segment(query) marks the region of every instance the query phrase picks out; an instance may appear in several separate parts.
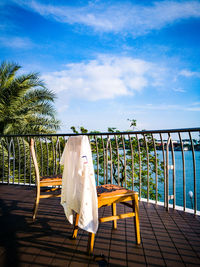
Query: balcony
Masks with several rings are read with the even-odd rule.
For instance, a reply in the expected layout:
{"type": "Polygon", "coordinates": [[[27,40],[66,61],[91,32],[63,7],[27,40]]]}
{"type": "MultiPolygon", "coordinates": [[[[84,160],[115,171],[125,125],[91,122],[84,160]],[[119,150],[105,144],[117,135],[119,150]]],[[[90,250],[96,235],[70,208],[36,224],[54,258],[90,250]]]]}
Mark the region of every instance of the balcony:
{"type": "MultiPolygon", "coordinates": [[[[100,224],[95,243],[94,250],[94,255],[90,257],[86,255],[87,240],[88,236],[86,232],[79,230],[78,240],[71,240],[72,227],[66,220],[62,207],[59,203],[59,199],[44,199],[40,204],[37,220],[33,224],[32,219],[32,211],[35,192],[34,188],[29,186],[5,185],[0,185],[1,207],[1,214],[0,227],[1,231],[0,262],[0,266],[109,266],[141,266],[200,266],[200,221],[199,216],[195,216],[191,214],[171,209],[167,213],[163,206],[140,201],[141,246],[137,246],[135,242],[135,236],[132,218],[118,220],[118,230],[112,230],[112,224],[109,222],[100,224]]],[[[101,208],[100,213],[108,214],[112,211],[108,208],[101,208]]]]}
{"type": "MultiPolygon", "coordinates": [[[[72,226],[66,221],[62,206],[59,203],[59,199],[45,199],[41,201],[37,220],[32,223],[32,211],[35,194],[34,172],[28,147],[28,140],[31,136],[0,136],[0,161],[1,183],[0,190],[1,212],[1,241],[0,266],[23,266],[27,265],[44,266],[133,266],[141,265],[146,266],[168,266],[183,265],[200,266],[200,221],[199,217],[200,205],[200,167],[199,136],[200,128],[195,129],[183,129],[163,131],[151,131],[116,133],[104,133],[88,134],[92,148],[97,184],[106,183],[118,183],[138,191],[140,199],[141,246],[136,246],[135,237],[132,218],[127,218],[119,221],[117,230],[112,230],[112,225],[109,221],[100,225],[95,242],[94,255],[89,257],[86,253],[87,240],[88,234],[80,229],[77,240],[71,240],[72,226]],[[189,190],[194,193],[191,199],[188,194],[189,190]]],[[[42,174],[52,174],[58,171],[63,172],[59,162],[65,143],[70,135],[48,135],[44,136],[35,136],[37,156],[42,174]]],[[[101,208],[100,213],[109,216],[112,211],[108,208],[101,208]]],[[[119,205],[119,208],[128,210],[130,208],[119,205]]]]}

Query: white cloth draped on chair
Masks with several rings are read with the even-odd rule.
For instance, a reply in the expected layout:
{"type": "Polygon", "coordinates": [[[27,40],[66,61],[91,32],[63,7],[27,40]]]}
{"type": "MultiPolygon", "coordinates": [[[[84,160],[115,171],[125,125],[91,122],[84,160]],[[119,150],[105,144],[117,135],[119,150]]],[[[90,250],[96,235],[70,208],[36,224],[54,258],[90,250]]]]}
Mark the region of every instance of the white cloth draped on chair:
{"type": "Polygon", "coordinates": [[[78,226],[83,229],[87,231],[92,233],[96,233],[98,226],[98,204],[94,171],[91,149],[89,141],[87,136],[71,136],[68,140],[65,146],[64,151],[62,155],[60,163],[64,165],[64,169],[62,178],[62,182],[61,203],[64,208],[65,213],[67,218],[72,225],[73,223],[73,211],[79,214],[78,226]]]}

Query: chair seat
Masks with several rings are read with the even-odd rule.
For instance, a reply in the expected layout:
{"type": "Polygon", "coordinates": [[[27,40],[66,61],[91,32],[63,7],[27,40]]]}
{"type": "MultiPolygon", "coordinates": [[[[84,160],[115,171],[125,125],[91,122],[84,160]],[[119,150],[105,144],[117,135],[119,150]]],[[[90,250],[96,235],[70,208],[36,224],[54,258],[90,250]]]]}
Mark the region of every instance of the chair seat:
{"type": "Polygon", "coordinates": [[[98,205],[99,208],[103,206],[107,206],[112,204],[115,203],[125,202],[130,201],[135,199],[135,195],[139,194],[138,193],[131,190],[126,189],[120,186],[111,184],[104,184],[106,185],[97,186],[98,205]]]}
{"type": "Polygon", "coordinates": [[[62,175],[52,175],[50,176],[44,176],[40,177],[40,181],[44,182],[48,182],[52,181],[57,182],[58,181],[62,181],[62,175]]]}
{"type": "Polygon", "coordinates": [[[130,195],[134,193],[134,191],[126,189],[118,185],[108,184],[104,184],[106,185],[97,186],[97,196],[100,197],[106,197],[116,195],[114,196],[121,195],[119,196],[124,195],[130,195]]]}

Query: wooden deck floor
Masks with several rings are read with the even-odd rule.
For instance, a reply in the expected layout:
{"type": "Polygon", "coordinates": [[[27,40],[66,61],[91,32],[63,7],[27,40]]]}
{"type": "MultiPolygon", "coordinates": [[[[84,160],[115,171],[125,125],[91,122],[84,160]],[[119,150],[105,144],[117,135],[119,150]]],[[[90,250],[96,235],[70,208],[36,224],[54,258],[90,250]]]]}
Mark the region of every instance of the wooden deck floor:
{"type": "MultiPolygon", "coordinates": [[[[135,242],[135,236],[132,218],[121,220],[118,221],[118,230],[112,230],[112,223],[108,222],[100,225],[99,230],[96,236],[95,244],[94,255],[90,257],[86,255],[86,248],[88,235],[85,231],[79,230],[78,240],[71,240],[72,226],[66,221],[62,206],[58,203],[61,201],[57,198],[41,200],[37,219],[34,224],[32,221],[32,213],[34,194],[34,189],[30,187],[7,185],[0,185],[0,266],[75,266],[154,266],[200,266],[200,221],[198,216],[194,217],[193,215],[178,211],[171,210],[167,213],[164,208],[159,206],[142,202],[140,204],[140,220],[142,244],[138,247],[135,242]]],[[[110,214],[110,208],[102,208],[99,213],[110,214]]],[[[124,209],[124,206],[120,205],[119,209],[124,209]]]]}

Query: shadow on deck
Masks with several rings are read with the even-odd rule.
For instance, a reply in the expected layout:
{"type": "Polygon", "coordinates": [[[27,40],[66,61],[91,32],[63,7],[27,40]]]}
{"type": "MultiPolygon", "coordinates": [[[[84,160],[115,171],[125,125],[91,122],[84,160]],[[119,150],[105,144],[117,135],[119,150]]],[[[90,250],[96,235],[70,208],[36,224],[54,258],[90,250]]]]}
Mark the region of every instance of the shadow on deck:
{"type": "MultiPolygon", "coordinates": [[[[41,200],[39,208],[38,216],[34,224],[32,221],[32,210],[35,193],[35,189],[30,187],[10,185],[0,185],[0,266],[82,266],[180,266],[200,266],[200,221],[199,217],[179,211],[171,210],[167,213],[163,207],[154,204],[140,203],[140,220],[142,244],[138,247],[135,242],[135,236],[132,217],[118,221],[118,230],[112,230],[112,222],[104,223],[100,225],[95,241],[94,255],[90,257],[86,254],[87,241],[88,237],[87,232],[80,230],[78,236],[77,240],[71,240],[72,227],[66,220],[59,198],[41,200]]],[[[107,208],[101,208],[100,213],[110,216],[111,210],[108,206],[107,208]]],[[[120,209],[129,209],[122,205],[118,205],[120,209]]]]}

